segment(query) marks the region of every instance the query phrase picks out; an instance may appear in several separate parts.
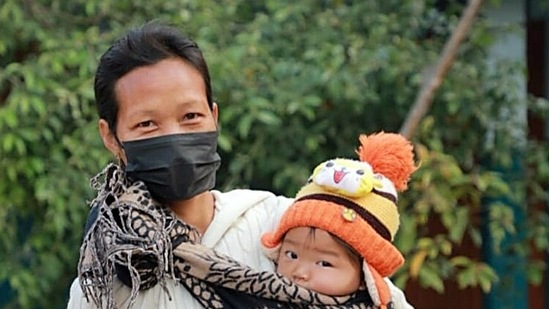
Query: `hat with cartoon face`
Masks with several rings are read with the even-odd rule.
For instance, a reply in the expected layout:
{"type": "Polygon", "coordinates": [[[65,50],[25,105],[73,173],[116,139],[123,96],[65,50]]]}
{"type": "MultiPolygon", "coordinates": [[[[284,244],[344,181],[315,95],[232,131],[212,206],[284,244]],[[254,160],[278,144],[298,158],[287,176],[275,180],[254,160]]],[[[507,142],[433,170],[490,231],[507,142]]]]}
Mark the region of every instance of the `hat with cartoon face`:
{"type": "Polygon", "coordinates": [[[360,136],[361,145],[357,151],[360,161],[340,158],[325,161],[316,167],[307,183],[297,194],[294,202],[284,214],[276,231],[262,235],[262,244],[267,251],[276,252],[280,247],[281,242],[288,231],[296,227],[315,227],[326,231],[338,237],[356,250],[363,257],[366,285],[375,304],[381,307],[387,306],[390,301],[390,292],[382,277],[391,276],[404,262],[403,256],[392,243],[399,226],[399,213],[397,207],[397,191],[405,190],[411,174],[416,170],[411,143],[399,134],[381,132],[376,134],[360,136]]]}

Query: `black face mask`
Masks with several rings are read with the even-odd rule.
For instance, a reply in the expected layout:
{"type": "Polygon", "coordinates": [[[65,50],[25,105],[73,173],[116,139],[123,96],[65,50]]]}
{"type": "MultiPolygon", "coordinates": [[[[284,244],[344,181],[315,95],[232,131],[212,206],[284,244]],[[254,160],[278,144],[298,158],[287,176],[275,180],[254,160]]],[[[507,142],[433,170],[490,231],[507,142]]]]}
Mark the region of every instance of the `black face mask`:
{"type": "Polygon", "coordinates": [[[216,172],[220,165],[220,156],[216,151],[217,145],[218,131],[210,132],[178,134],[168,135],[138,140],[122,142],[127,160],[125,169],[127,176],[133,179],[143,181],[154,199],[165,202],[188,199],[198,194],[214,188],[216,172]]]}

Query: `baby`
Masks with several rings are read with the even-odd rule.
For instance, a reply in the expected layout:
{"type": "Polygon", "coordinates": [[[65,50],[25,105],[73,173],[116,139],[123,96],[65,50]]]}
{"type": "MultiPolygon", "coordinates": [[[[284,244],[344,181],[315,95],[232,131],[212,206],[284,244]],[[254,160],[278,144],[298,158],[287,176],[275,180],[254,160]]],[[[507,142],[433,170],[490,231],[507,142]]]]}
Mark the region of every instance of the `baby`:
{"type": "Polygon", "coordinates": [[[412,144],[400,135],[382,132],[374,135],[360,137],[361,145],[358,150],[360,161],[345,159],[334,159],[325,162],[316,167],[308,182],[297,194],[294,204],[289,207],[275,231],[263,235],[262,244],[271,258],[275,260],[278,272],[298,284],[320,293],[336,296],[353,293],[363,289],[367,289],[373,305],[380,308],[391,308],[390,290],[383,278],[391,275],[404,263],[404,258],[392,243],[399,224],[399,215],[397,207],[397,191],[405,191],[410,176],[415,170],[412,144]]]}

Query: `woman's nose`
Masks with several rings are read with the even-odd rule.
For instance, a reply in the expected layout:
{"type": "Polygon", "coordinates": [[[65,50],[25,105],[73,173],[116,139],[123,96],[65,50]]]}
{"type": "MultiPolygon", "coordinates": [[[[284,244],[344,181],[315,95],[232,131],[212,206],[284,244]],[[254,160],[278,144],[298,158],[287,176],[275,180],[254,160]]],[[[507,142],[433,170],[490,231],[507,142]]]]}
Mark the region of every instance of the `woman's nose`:
{"type": "Polygon", "coordinates": [[[161,129],[162,129],[162,135],[166,135],[177,134],[186,133],[185,130],[183,130],[180,124],[175,120],[170,120],[172,121],[166,121],[163,125],[161,129]]]}

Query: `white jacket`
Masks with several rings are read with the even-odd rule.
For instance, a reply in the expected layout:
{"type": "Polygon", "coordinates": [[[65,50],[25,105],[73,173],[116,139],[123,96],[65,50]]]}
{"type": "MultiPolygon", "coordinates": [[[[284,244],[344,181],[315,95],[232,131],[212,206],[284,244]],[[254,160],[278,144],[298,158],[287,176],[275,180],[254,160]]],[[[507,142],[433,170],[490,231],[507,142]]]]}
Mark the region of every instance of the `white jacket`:
{"type": "MultiPolygon", "coordinates": [[[[202,244],[217,251],[228,255],[254,268],[265,270],[274,270],[274,264],[263,252],[260,241],[261,235],[265,232],[274,230],[283,213],[293,200],[264,191],[242,190],[235,190],[224,193],[217,191],[212,191],[215,198],[215,213],[214,218],[202,239],[202,244]]],[[[166,286],[168,294],[160,284],[146,291],[140,291],[131,309],[158,309],[203,308],[185,289],[173,280],[167,279],[166,286]]],[[[70,289],[70,297],[67,309],[87,309],[96,308],[92,303],[87,301],[82,292],[78,279],[74,279],[70,289]]],[[[116,280],[114,295],[117,308],[125,308],[129,305],[130,289],[116,280]]],[[[406,301],[403,292],[386,279],[391,289],[395,309],[407,309],[412,308],[406,301]]]]}

